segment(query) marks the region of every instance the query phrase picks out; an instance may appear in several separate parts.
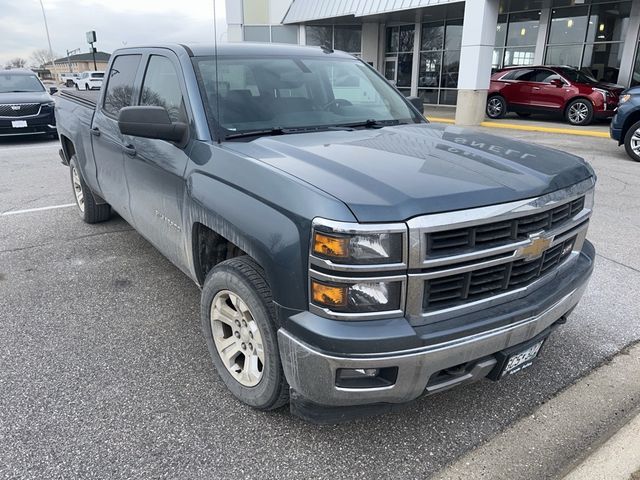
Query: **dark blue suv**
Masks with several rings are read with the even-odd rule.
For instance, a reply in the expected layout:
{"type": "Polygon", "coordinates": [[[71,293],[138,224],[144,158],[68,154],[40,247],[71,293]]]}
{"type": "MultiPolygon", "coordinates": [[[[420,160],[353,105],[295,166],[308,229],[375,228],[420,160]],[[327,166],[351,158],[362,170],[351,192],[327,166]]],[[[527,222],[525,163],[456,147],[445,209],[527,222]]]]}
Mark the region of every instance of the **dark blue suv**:
{"type": "Polygon", "coordinates": [[[640,86],[628,89],[620,95],[619,104],[616,115],[614,116],[610,125],[610,135],[612,139],[617,140],[620,146],[624,143],[627,154],[634,160],[640,162],[640,86]]]}

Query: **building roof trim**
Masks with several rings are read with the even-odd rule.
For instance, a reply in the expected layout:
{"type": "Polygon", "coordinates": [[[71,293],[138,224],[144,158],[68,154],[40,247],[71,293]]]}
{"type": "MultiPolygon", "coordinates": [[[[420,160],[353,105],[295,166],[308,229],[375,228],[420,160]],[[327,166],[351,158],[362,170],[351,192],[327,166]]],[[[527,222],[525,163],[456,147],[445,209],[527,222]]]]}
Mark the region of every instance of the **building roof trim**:
{"type": "Polygon", "coordinates": [[[289,24],[347,16],[362,17],[390,12],[458,2],[463,0],[326,0],[322,2],[315,0],[293,0],[281,23],[289,24]]]}

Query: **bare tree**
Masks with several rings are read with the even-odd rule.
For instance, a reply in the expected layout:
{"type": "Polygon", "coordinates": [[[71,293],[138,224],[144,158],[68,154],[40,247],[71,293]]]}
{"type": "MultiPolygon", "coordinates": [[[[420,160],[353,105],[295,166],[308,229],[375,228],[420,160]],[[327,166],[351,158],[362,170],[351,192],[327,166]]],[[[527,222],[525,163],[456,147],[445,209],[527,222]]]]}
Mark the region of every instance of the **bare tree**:
{"type": "Polygon", "coordinates": [[[8,62],[6,63],[5,68],[9,69],[14,68],[23,68],[25,67],[27,63],[26,59],[19,57],[15,57],[8,62]]]}
{"type": "Polygon", "coordinates": [[[55,60],[59,56],[55,52],[51,52],[46,49],[36,49],[32,54],[30,58],[37,67],[42,67],[46,64],[55,60]]]}

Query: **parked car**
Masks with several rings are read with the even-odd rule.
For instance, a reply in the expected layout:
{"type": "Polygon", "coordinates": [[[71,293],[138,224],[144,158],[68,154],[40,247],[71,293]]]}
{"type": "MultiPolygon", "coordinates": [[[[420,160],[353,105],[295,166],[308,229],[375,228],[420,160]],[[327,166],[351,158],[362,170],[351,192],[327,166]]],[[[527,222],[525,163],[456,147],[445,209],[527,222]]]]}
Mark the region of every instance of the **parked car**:
{"type": "Polygon", "coordinates": [[[625,89],[620,86],[597,81],[589,75],[572,67],[560,66],[532,66],[528,67],[512,67],[501,70],[492,75],[487,100],[486,113],[489,118],[503,118],[510,110],[521,116],[528,116],[535,113],[560,114],[572,125],[586,125],[592,122],[594,118],[608,118],[613,117],[620,93],[625,89]]]}
{"type": "Polygon", "coordinates": [[[88,224],[108,220],[115,210],[201,288],[201,320],[212,361],[225,385],[238,399],[255,408],[269,411],[290,402],[292,412],[310,421],[328,422],[389,410],[392,406],[484,378],[496,380],[523,370],[534,361],[549,334],[565,322],[585,290],[595,259],[595,248],[586,239],[593,202],[595,175],[589,164],[577,156],[468,129],[430,125],[419,112],[419,98],[404,99],[374,68],[346,53],[302,46],[236,43],[216,47],[196,44],[120,49],[111,56],[105,88],[94,94],[62,92],[57,110],[64,164],[68,166],[79,214],[88,224]],[[367,94],[353,95],[354,84],[367,94]]]}
{"type": "Polygon", "coordinates": [[[57,91],[57,87],[51,87],[48,93],[43,84],[34,72],[24,69],[12,69],[10,70],[0,70],[0,136],[29,135],[47,135],[57,139],[56,123],[54,113],[55,102],[51,95],[57,91]]]}
{"type": "Polygon", "coordinates": [[[101,88],[103,80],[104,75],[104,71],[86,71],[81,73],[78,77],[73,79],[76,89],[81,90],[97,90],[101,88]]]}
{"type": "Polygon", "coordinates": [[[73,87],[75,84],[74,80],[78,78],[81,75],[78,73],[65,72],[60,75],[60,83],[66,86],[67,87],[73,87]]]}
{"type": "Polygon", "coordinates": [[[636,86],[624,91],[620,97],[619,105],[610,125],[610,137],[618,142],[618,146],[624,144],[627,154],[634,160],[640,162],[640,86],[636,86]]]}

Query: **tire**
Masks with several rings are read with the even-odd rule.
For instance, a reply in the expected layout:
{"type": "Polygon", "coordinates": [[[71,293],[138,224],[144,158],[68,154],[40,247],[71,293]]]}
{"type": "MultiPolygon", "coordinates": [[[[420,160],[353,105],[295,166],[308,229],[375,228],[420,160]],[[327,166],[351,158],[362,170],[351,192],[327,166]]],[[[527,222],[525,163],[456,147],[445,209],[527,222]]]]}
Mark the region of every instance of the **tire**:
{"type": "Polygon", "coordinates": [[[247,255],[221,262],[209,272],[203,286],[201,301],[201,314],[202,326],[213,363],[220,377],[232,394],[243,403],[259,410],[273,410],[288,403],[289,389],[282,367],[278,348],[275,310],[270,288],[259,265],[247,255]],[[258,353],[262,350],[262,360],[258,353]]]}
{"type": "Polygon", "coordinates": [[[71,183],[79,213],[81,217],[85,222],[90,224],[102,222],[108,220],[111,215],[111,208],[109,204],[97,204],[94,196],[89,187],[87,186],[77,165],[76,155],[70,158],[70,173],[71,183]]]}
{"type": "Polygon", "coordinates": [[[79,90],[79,87],[77,83],[74,83],[76,91],[77,90],[79,90]]]}
{"type": "Polygon", "coordinates": [[[624,143],[625,149],[629,157],[636,162],[640,162],[640,120],[631,126],[627,131],[624,138],[624,143]]]}
{"type": "Polygon", "coordinates": [[[581,126],[590,124],[593,119],[593,106],[589,100],[581,98],[573,100],[567,105],[565,112],[565,120],[572,125],[581,126]]]}
{"type": "Polygon", "coordinates": [[[507,112],[507,105],[506,101],[503,96],[497,95],[493,95],[487,99],[486,110],[486,114],[489,118],[493,119],[497,119],[504,118],[507,112]]]}
{"type": "Polygon", "coordinates": [[[517,112],[517,115],[522,118],[529,118],[531,115],[531,113],[523,112],[517,112]]]}

